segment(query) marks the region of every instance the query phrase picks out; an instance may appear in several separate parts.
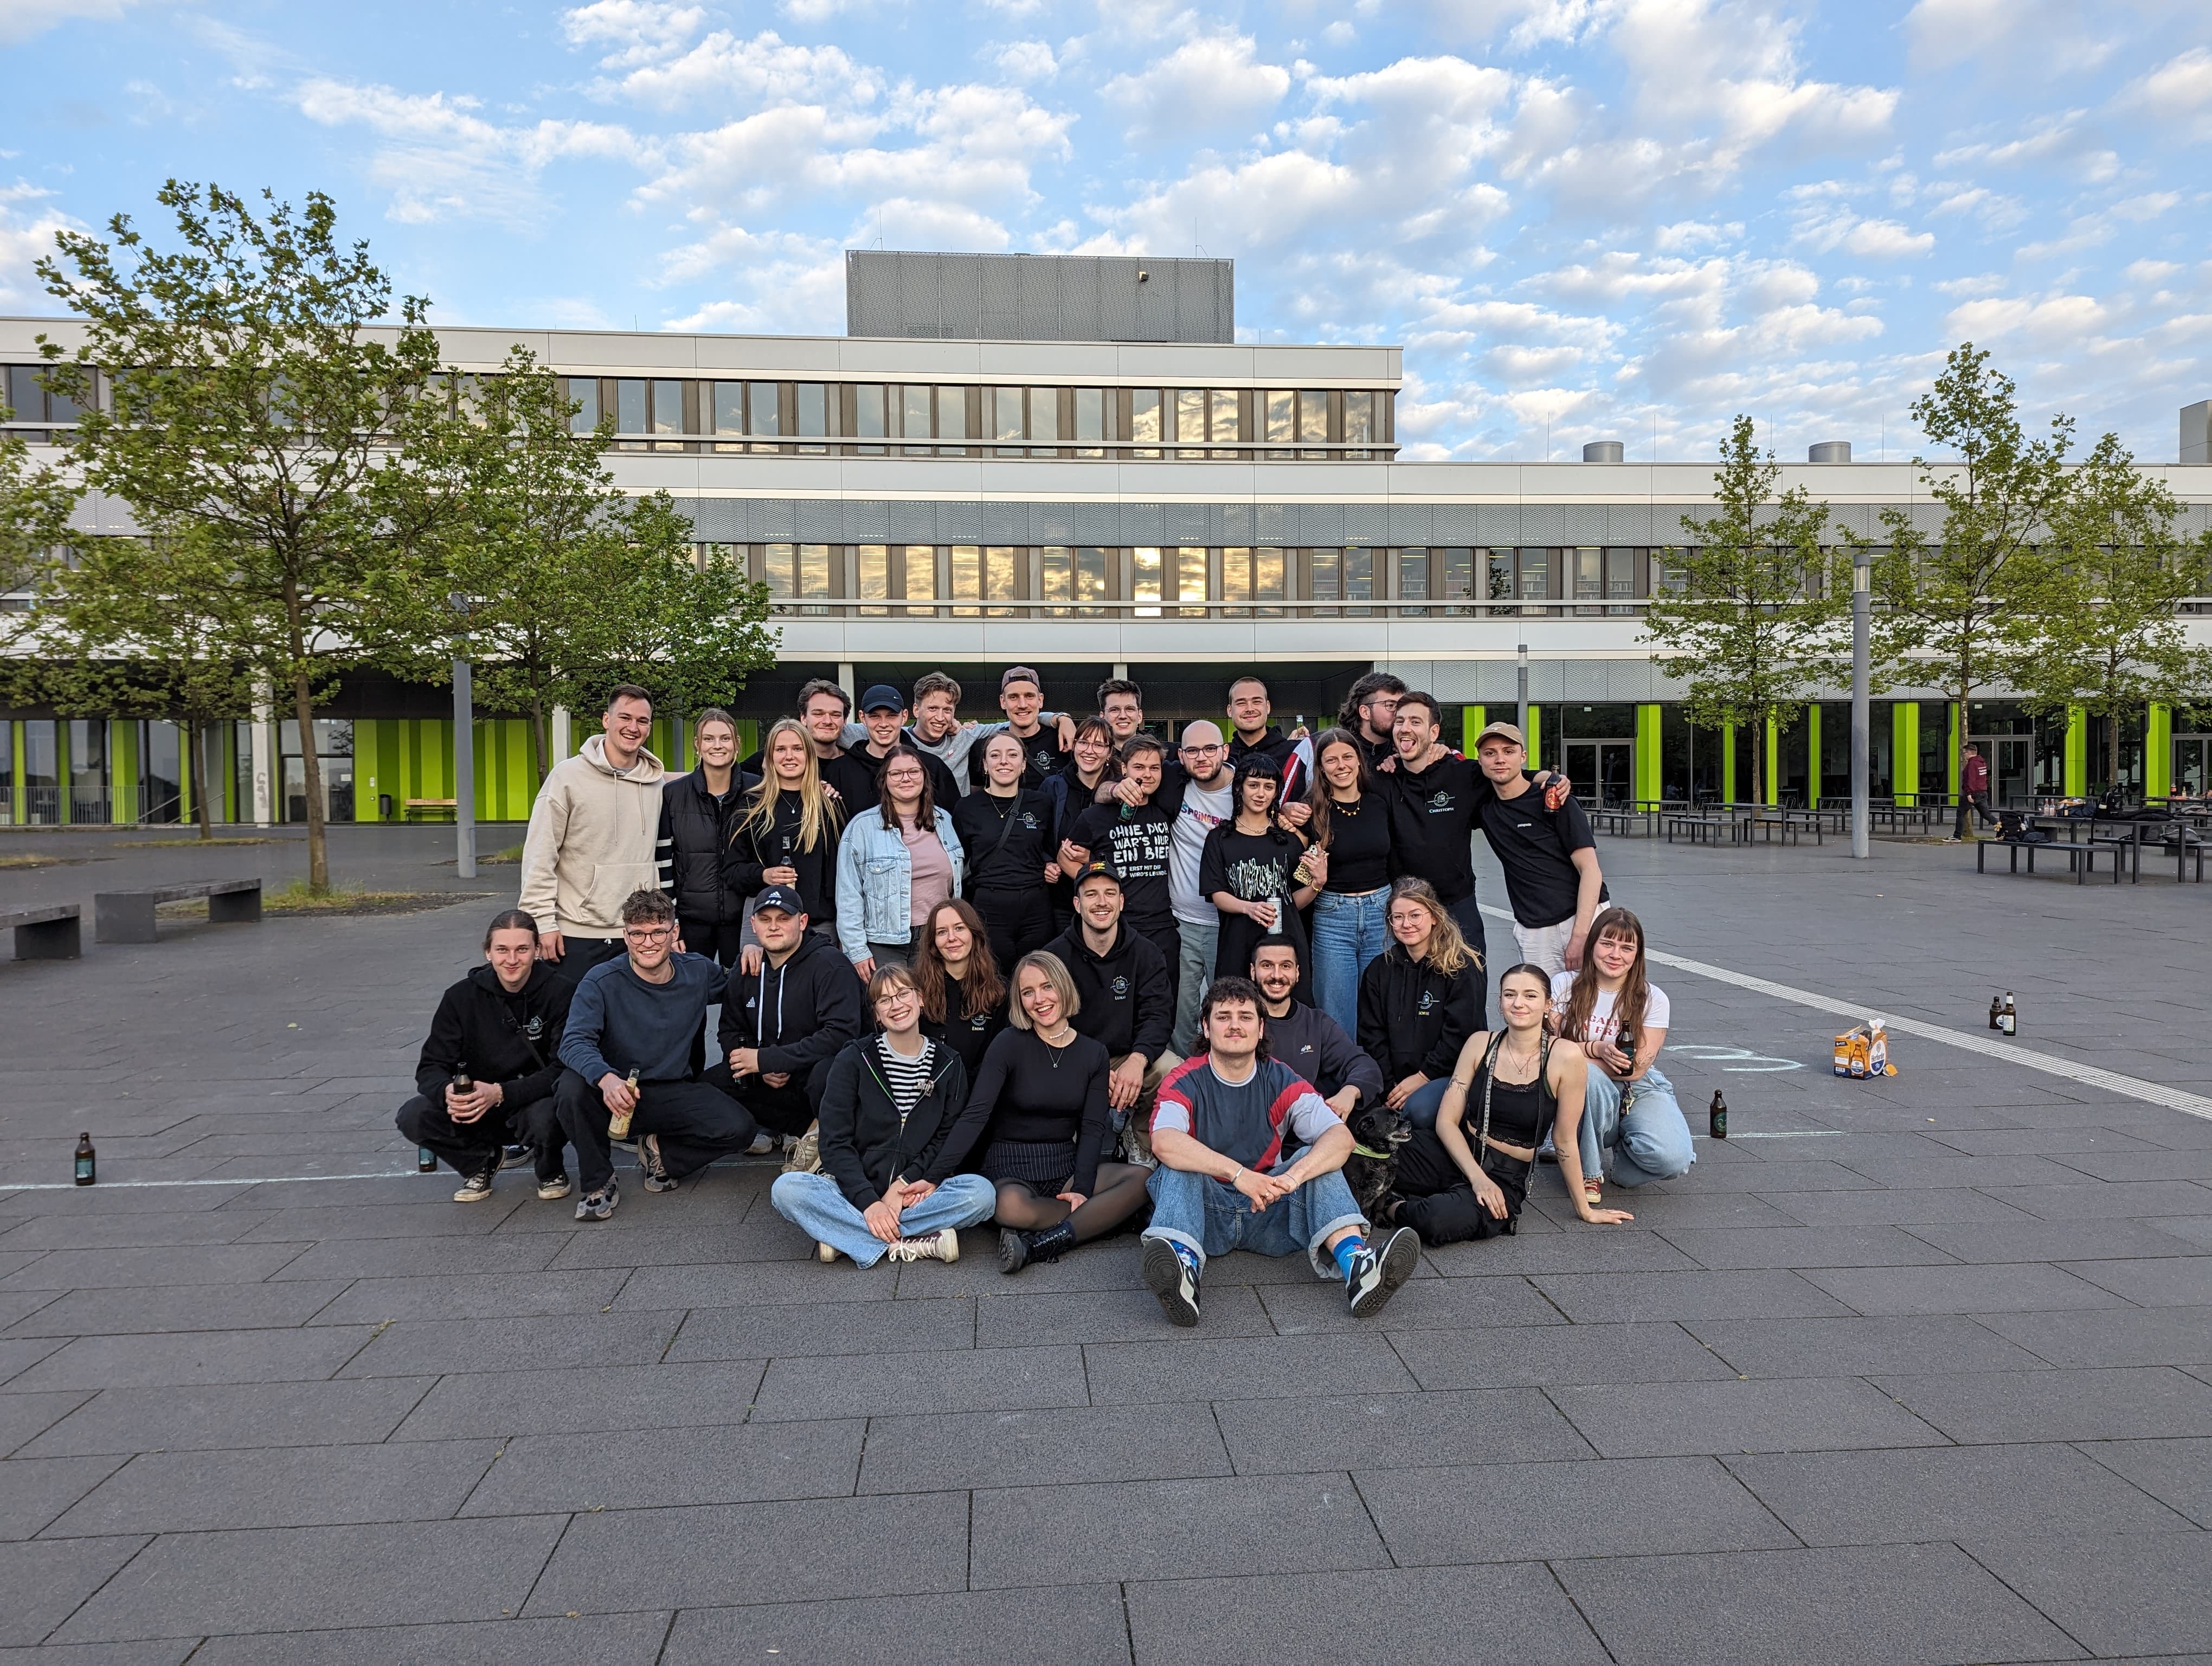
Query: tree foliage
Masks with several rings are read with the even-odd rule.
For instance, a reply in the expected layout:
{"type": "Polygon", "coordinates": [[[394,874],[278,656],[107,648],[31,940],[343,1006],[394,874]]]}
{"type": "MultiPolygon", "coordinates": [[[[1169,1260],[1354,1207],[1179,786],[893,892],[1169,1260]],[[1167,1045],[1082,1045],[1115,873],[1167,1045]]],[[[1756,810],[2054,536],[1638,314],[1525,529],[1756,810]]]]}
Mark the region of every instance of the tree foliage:
{"type": "Polygon", "coordinates": [[[128,502],[149,550],[192,551],[192,567],[172,571],[206,584],[193,603],[240,661],[286,698],[302,739],[312,891],[329,887],[325,791],[312,730],[318,672],[398,652],[386,626],[392,572],[451,501],[405,463],[408,449],[448,417],[424,301],[404,298],[397,329],[376,327],[391,313],[392,285],[361,243],[342,244],[331,198],[313,192],[299,212],[265,192],[261,208],[222,188],[171,180],[158,196],[174,220],[175,247],[155,249],[125,215],[110,219],[106,239],[65,230],[38,270],[50,293],[87,319],[83,342],[72,359],[48,342],[49,380],[83,408],[72,449],[84,483],[128,502]],[[94,366],[109,397],[94,398],[94,366]]]}
{"type": "Polygon", "coordinates": [[[1771,452],[1759,452],[1750,417],[1739,415],[1722,446],[1715,480],[1715,510],[1706,517],[1681,516],[1687,545],[1665,551],[1667,589],[1651,598],[1645,617],[1645,639],[1660,649],[1654,660],[1663,674],[1686,682],[1685,714],[1699,727],[1748,726],[1752,736],[1753,793],[1764,797],[1765,730],[1770,721],[1782,732],[1793,726],[1816,686],[1848,674],[1849,577],[1826,544],[1829,511],[1798,485],[1778,492],[1781,470],[1771,452]]]}

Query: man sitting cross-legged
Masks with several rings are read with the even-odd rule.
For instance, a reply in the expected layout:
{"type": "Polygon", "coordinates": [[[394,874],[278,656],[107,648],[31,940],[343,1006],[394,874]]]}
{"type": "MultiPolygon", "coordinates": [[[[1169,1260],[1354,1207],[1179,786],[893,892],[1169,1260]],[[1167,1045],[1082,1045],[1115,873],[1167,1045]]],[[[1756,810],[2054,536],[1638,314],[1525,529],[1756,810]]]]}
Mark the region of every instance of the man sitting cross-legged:
{"type": "Polygon", "coordinates": [[[1315,1087],[1332,1110],[1348,1122],[1363,1100],[1379,1099],[1386,1091],[1381,1067],[1357,1044],[1327,1012],[1294,999],[1301,971],[1297,946],[1284,938],[1261,938],[1252,952],[1251,976],[1262,994],[1268,1054],[1315,1087]]]}
{"type": "Polygon", "coordinates": [[[579,1220],[605,1220],[611,1216],[619,1196],[611,1159],[611,1116],[626,1116],[648,1191],[673,1190],[684,1176],[751,1145],[757,1126],[743,1105],[711,1084],[690,1079],[692,1045],[724,974],[708,957],[673,952],[676,922],[672,902],[657,889],[630,893],[619,911],[627,955],[592,968],[577,987],[559,1051],[565,1066],[555,1097],[562,1129],[577,1151],[583,1195],[575,1210],[579,1220]]]}
{"type": "Polygon", "coordinates": [[[819,1151],[823,1173],[786,1172],[771,1187],[775,1210],[816,1239],[818,1259],[830,1263],[841,1252],[865,1268],[882,1259],[955,1261],[958,1255],[957,1228],[981,1223],[995,1209],[996,1188],[981,1175],[939,1173],[945,1136],[969,1096],[967,1073],[957,1052],[921,1034],[923,1005],[910,970],[893,963],[878,968],[866,988],[879,1033],[849,1043],[830,1062],[819,1111],[819,1151]]]}
{"type": "Polygon", "coordinates": [[[758,963],[731,971],[722,1000],[719,1037],[723,1061],[705,1073],[708,1081],[739,1098],[759,1128],[752,1154],[767,1154],[781,1135],[787,1153],[787,1168],[811,1169],[813,1159],[802,1138],[813,1123],[830,1060],[866,1027],[862,987],[833,938],[809,932],[805,909],[795,888],[773,885],[756,896],[750,924],[762,952],[758,963]]]}
{"type": "Polygon", "coordinates": [[[1200,1002],[1201,1033],[1208,1049],[1174,1071],[1160,1086],[1152,1121],[1152,1149],[1159,1164],[1148,1184],[1154,1211],[1145,1237],[1141,1274],[1172,1323],[1188,1328],[1198,1322],[1200,1282],[1207,1256],[1242,1249],[1273,1256],[1304,1251],[1319,1277],[1342,1276],[1351,1312],[1364,1318],[1380,1310],[1411,1274],[1419,1256],[1418,1238],[1402,1228],[1370,1248],[1364,1222],[1340,1170],[1354,1146],[1351,1133],[1311,1086],[1266,1055],[1262,995],[1249,979],[1217,978],[1200,1002]],[[1303,1146],[1292,1161],[1282,1161],[1287,1146],[1303,1146]]]}
{"type": "Polygon", "coordinates": [[[507,1141],[535,1151],[540,1197],[554,1201],[568,1194],[552,1095],[562,1068],[556,1052],[572,993],[552,964],[536,959],[540,934],[532,915],[510,909],[495,917],[483,941],[486,964],[448,988],[441,999],[417,1063],[417,1092],[398,1112],[397,1125],[408,1139],[441,1158],[465,1177],[454,1201],[465,1203],[488,1200],[507,1141]],[[464,1076],[471,1083],[465,1091],[455,1085],[464,1076]]]}

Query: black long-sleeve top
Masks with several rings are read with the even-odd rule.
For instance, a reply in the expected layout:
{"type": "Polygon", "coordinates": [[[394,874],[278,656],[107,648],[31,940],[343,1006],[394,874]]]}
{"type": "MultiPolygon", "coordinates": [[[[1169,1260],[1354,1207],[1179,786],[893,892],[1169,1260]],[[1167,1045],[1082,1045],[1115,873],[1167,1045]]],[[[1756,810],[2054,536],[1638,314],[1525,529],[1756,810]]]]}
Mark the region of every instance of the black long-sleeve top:
{"type": "Polygon", "coordinates": [[[738,812],[724,857],[724,884],[740,898],[749,899],[765,887],[764,869],[789,864],[798,874],[798,889],[811,924],[834,924],[836,911],[836,868],[840,830],[849,815],[835,806],[821,836],[811,849],[799,848],[799,833],[803,806],[796,794],[784,791],[777,795],[773,828],[763,829],[750,817],[750,805],[738,812]]]}
{"type": "Polygon", "coordinates": [[[963,843],[966,866],[965,893],[971,897],[981,891],[1046,891],[1044,867],[1056,857],[1058,842],[1052,803],[1042,791],[1024,787],[1010,798],[994,797],[987,787],[972,792],[949,807],[954,827],[963,843]]]}
{"type": "Polygon", "coordinates": [[[974,1148],[999,1140],[1042,1144],[1074,1141],[1072,1188],[1089,1197],[1095,1190],[1097,1168],[1110,1123],[1108,1095],[1110,1061],[1103,1044],[1078,1033],[1064,1049],[1054,1049],[1031,1031],[1010,1027],[991,1043],[974,1083],[967,1105],[947,1136],[936,1165],[940,1172],[959,1171],[974,1148]]]}

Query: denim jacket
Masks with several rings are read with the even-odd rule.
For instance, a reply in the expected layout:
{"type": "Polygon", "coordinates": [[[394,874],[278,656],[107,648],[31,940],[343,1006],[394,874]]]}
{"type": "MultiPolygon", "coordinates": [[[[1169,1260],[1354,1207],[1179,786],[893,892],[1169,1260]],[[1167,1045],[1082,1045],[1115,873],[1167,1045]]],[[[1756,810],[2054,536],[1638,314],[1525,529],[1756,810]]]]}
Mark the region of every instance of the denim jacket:
{"type": "MultiPolygon", "coordinates": [[[[884,827],[881,813],[872,807],[857,815],[845,828],[838,853],[836,877],[836,927],[840,945],[848,959],[857,962],[869,955],[868,943],[905,944],[915,927],[910,917],[910,857],[900,831],[884,827]]],[[[948,812],[941,806],[934,810],[934,830],[951,860],[952,896],[960,895],[963,877],[963,852],[948,812]]]]}

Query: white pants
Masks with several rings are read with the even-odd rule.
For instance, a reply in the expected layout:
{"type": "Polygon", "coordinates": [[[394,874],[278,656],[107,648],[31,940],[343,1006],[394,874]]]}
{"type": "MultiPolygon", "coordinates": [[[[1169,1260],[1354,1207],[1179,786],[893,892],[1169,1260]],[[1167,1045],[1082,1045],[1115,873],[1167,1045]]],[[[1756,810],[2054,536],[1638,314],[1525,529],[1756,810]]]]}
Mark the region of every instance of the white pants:
{"type": "Polygon", "coordinates": [[[1573,932],[1574,918],[1571,917],[1549,926],[1532,927],[1515,922],[1513,928],[1523,962],[1541,967],[1548,976],[1565,970],[1564,955],[1573,932]]]}

